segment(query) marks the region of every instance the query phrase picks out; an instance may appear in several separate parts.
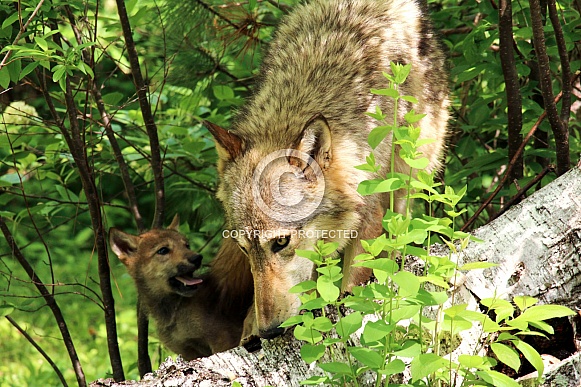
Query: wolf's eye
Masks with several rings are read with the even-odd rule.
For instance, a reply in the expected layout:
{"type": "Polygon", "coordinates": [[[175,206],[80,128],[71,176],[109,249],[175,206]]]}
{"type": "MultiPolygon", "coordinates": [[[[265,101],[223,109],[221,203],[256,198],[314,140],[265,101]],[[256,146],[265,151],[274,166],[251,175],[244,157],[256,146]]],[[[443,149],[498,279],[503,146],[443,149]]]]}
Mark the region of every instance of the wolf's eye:
{"type": "Polygon", "coordinates": [[[189,242],[186,241],[185,246],[187,249],[190,249],[190,245],[189,242]]]}
{"type": "Polygon", "coordinates": [[[272,253],[276,253],[280,251],[286,247],[289,244],[290,240],[290,236],[286,236],[284,237],[280,237],[274,240],[274,242],[272,246],[272,253]]]}
{"type": "Polygon", "coordinates": [[[238,245],[238,246],[242,252],[246,255],[248,255],[248,253],[245,247],[244,247],[240,245],[238,245]]]}
{"type": "Polygon", "coordinates": [[[159,249],[156,253],[159,255],[167,255],[170,251],[170,249],[166,247],[163,247],[159,249]]]}

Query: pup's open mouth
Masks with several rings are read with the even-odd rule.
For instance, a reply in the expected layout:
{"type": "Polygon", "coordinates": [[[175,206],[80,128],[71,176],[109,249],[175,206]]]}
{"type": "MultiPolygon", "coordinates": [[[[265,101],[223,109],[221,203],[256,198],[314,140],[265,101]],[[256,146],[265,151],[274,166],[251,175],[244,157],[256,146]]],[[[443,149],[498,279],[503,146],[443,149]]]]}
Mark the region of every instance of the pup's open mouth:
{"type": "Polygon", "coordinates": [[[190,296],[197,289],[198,285],[203,282],[202,278],[196,277],[194,274],[194,270],[187,272],[183,272],[178,275],[174,277],[170,278],[169,282],[173,289],[178,293],[184,296],[190,296]]]}

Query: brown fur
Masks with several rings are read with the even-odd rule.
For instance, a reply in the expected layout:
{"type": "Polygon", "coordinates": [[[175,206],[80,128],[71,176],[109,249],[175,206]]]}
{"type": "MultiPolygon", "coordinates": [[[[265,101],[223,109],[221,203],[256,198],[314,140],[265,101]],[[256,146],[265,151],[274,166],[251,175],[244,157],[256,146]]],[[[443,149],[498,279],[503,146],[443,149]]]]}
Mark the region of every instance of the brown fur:
{"type": "Polygon", "coordinates": [[[182,355],[187,360],[206,356],[238,346],[241,339],[243,324],[253,298],[252,279],[247,261],[233,240],[225,240],[206,275],[201,284],[179,288],[172,287],[170,279],[180,274],[188,277],[199,269],[201,257],[189,249],[186,238],[178,232],[178,216],[166,230],[155,229],[137,236],[125,233],[115,228],[110,229],[110,247],[124,264],[135,282],[140,300],[150,316],[155,320],[158,335],[161,342],[172,351],[182,355]],[[168,249],[167,253],[159,254],[162,248],[168,249]]]}
{"type": "MultiPolygon", "coordinates": [[[[379,123],[364,114],[380,107],[389,118],[394,116],[394,100],[369,93],[371,88],[384,88],[388,85],[381,72],[389,71],[389,61],[413,65],[408,80],[398,88],[401,94],[415,96],[419,101],[412,108],[427,115],[419,124],[422,128],[421,138],[436,140],[420,148],[430,161],[428,170],[439,170],[445,142],[449,100],[444,57],[423,9],[413,0],[316,0],[297,7],[281,24],[261,67],[261,79],[254,95],[238,115],[230,131],[210,123],[206,124],[215,138],[220,159],[218,167],[221,179],[217,195],[224,205],[229,228],[249,232],[236,235],[237,243],[247,252],[254,279],[256,324],[262,337],[271,337],[281,332],[278,325],[298,311],[298,297],[287,292],[291,286],[314,277],[314,266],[310,261],[295,254],[295,249],[312,249],[317,239],[338,242],[343,255],[344,278],[342,287],[346,289],[369,278],[369,270],[352,267],[353,258],[362,251],[360,240],[374,238],[383,233],[381,219],[389,205],[389,194],[362,196],[356,191],[360,181],[379,177],[372,173],[355,169],[371,151],[367,141],[368,134],[379,123]],[[358,232],[356,237],[341,235],[322,237],[316,233],[325,230],[345,230],[358,232]],[[317,203],[322,185],[325,192],[315,209],[310,204],[317,203]],[[311,156],[311,161],[297,156],[292,150],[311,156]],[[260,169],[264,160],[270,160],[268,168],[260,169]],[[275,152],[282,152],[282,157],[270,158],[275,152]]],[[[373,150],[384,177],[389,168],[391,155],[391,136],[373,150]]],[[[405,123],[403,116],[412,106],[402,101],[396,114],[401,125],[405,123]]],[[[395,170],[406,174],[409,168],[396,156],[395,170]]],[[[403,211],[403,199],[393,204],[398,211],[403,211]]]]}

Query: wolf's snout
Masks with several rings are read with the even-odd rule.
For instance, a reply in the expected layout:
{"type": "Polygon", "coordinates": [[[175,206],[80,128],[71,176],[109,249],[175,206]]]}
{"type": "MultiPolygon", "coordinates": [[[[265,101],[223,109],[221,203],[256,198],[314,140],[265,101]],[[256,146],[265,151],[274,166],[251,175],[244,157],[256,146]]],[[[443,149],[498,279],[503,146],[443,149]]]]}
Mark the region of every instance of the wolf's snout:
{"type": "Polygon", "coordinates": [[[201,265],[203,257],[201,254],[195,253],[194,254],[190,256],[187,258],[188,262],[194,265],[199,266],[201,265]]]}
{"type": "Polygon", "coordinates": [[[272,339],[281,335],[284,333],[285,329],[277,326],[278,327],[264,329],[260,329],[259,332],[260,337],[261,337],[265,339],[272,339]]]}

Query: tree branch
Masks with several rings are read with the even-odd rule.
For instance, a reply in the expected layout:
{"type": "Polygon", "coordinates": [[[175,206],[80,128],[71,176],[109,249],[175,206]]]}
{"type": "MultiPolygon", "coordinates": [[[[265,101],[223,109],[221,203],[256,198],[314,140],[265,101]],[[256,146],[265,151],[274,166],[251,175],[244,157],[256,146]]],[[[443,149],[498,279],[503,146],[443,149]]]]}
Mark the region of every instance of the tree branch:
{"type": "Polygon", "coordinates": [[[500,55],[501,65],[505,81],[505,90],[507,98],[508,138],[508,150],[509,160],[514,160],[515,164],[511,170],[509,178],[510,181],[522,179],[523,175],[523,159],[522,152],[517,158],[515,156],[522,143],[522,101],[520,91],[519,80],[513,50],[513,39],[512,28],[513,24],[511,0],[500,0],[499,7],[499,33],[500,55]]]}
{"type": "Polygon", "coordinates": [[[68,353],[77,379],[78,385],[83,387],[87,385],[84,373],[65,319],[54,297],[44,285],[44,283],[39,277],[34,269],[29,263],[20,250],[3,218],[0,214],[0,230],[3,234],[13,255],[26,272],[32,282],[44,299],[47,305],[55,318],[68,353]]]}
{"type": "Polygon", "coordinates": [[[538,62],[541,92],[544,100],[547,117],[550,123],[556,144],[557,174],[561,175],[569,169],[570,165],[569,146],[568,133],[559,116],[554,98],[549,60],[546,49],[541,12],[540,0],[530,0],[530,7],[533,35],[534,46],[538,62]]]}
{"type": "Polygon", "coordinates": [[[9,316],[4,316],[25,338],[47,361],[53,369],[57,375],[64,387],[68,387],[66,380],[58,367],[52,360],[50,357],[36,342],[14,319],[9,316]]]}
{"type": "Polygon", "coordinates": [[[564,131],[568,132],[568,125],[570,117],[571,103],[571,94],[572,86],[570,65],[563,31],[558,17],[555,0],[548,0],[548,5],[549,15],[554,31],[561,64],[562,82],[562,90],[563,96],[561,100],[561,112],[560,116],[563,126],[564,131]]]}
{"type": "Polygon", "coordinates": [[[147,86],[143,80],[138,57],[124,0],[116,0],[119,18],[125,40],[129,60],[134,83],[146,129],[150,141],[151,155],[151,164],[154,177],[155,203],[155,210],[152,228],[160,228],[163,224],[165,212],[165,197],[163,167],[158,136],[157,129],[148,98],[147,91],[147,86]]]}

